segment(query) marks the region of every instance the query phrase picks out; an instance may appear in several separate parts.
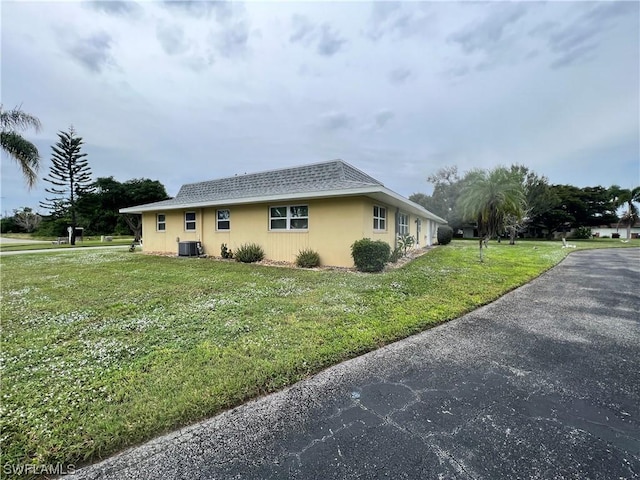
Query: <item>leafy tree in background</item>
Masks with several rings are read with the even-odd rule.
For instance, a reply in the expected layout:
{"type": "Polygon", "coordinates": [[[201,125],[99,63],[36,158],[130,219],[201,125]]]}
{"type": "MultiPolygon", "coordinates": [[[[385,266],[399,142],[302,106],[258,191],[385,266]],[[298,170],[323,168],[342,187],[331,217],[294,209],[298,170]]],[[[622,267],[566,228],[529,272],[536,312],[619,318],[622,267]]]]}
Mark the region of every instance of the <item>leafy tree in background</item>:
{"type": "Polygon", "coordinates": [[[611,191],[600,186],[579,188],[571,185],[551,185],[551,193],[559,199],[553,208],[538,216],[536,220],[547,229],[550,236],[557,231],[564,231],[571,228],[584,227],[591,227],[601,225],[607,225],[618,221],[615,211],[615,204],[612,200],[612,195],[611,191]]]}
{"type": "Polygon", "coordinates": [[[482,170],[472,170],[464,177],[464,186],[457,202],[464,220],[476,221],[478,227],[479,237],[480,261],[483,261],[483,243],[503,230],[508,214],[520,219],[525,215],[526,200],[522,184],[513,172],[503,167],[498,167],[490,171],[482,170]]]}
{"type": "Polygon", "coordinates": [[[5,110],[0,104],[0,142],[3,151],[17,162],[23,173],[29,189],[35,186],[40,163],[40,157],[37,147],[31,142],[27,140],[18,132],[29,128],[33,128],[37,132],[41,129],[41,124],[38,118],[24,112],[18,107],[11,110],[5,110]]]}
{"type": "Polygon", "coordinates": [[[13,215],[9,216],[5,214],[0,220],[0,233],[26,233],[22,227],[17,224],[13,215]]]}
{"type": "Polygon", "coordinates": [[[422,206],[433,213],[447,220],[454,232],[462,227],[462,219],[455,207],[463,186],[463,182],[458,173],[458,168],[455,166],[448,166],[440,169],[434,174],[427,177],[427,181],[434,186],[432,195],[428,195],[420,193],[414,193],[408,199],[422,206]]]}
{"type": "Polygon", "coordinates": [[[25,207],[21,210],[14,210],[14,220],[16,224],[20,227],[27,233],[31,233],[38,228],[42,220],[41,216],[28,207],[25,207]]]}
{"type": "MultiPolygon", "coordinates": [[[[511,243],[515,243],[515,237],[518,232],[526,229],[533,236],[542,236],[545,229],[550,237],[557,231],[566,231],[572,228],[607,225],[619,222],[615,211],[622,206],[627,207],[619,224],[630,226],[638,220],[637,198],[639,194],[637,190],[624,190],[617,186],[606,189],[601,186],[580,188],[572,185],[550,185],[546,177],[538,175],[525,166],[515,164],[510,167],[509,172],[521,184],[525,199],[526,209],[517,215],[509,214],[504,217],[503,227],[509,231],[511,243]],[[628,201],[634,195],[637,200],[628,201]]],[[[434,185],[433,195],[415,193],[408,198],[447,220],[455,231],[463,227],[463,213],[458,200],[466,187],[470,172],[461,178],[456,166],[442,168],[428,177],[428,181],[434,185]]]]}
{"type": "Polygon", "coordinates": [[[84,194],[91,192],[94,188],[91,181],[91,170],[86,159],[87,153],[81,153],[83,142],[82,137],[77,136],[72,125],[67,132],[58,132],[59,141],[52,148],[52,164],[49,175],[43,179],[54,186],[44,189],[55,196],[40,202],[40,206],[53,212],[56,217],[67,213],[70,219],[70,226],[72,227],[70,243],[75,246],[77,221],[77,199],[84,194]]]}
{"type": "Polygon", "coordinates": [[[555,206],[548,211],[538,216],[537,221],[546,228],[550,237],[554,232],[563,230],[569,228],[581,219],[586,218],[586,207],[583,202],[581,196],[581,189],[571,185],[552,185],[551,190],[558,200],[555,206]]]}
{"type": "Polygon", "coordinates": [[[78,197],[77,204],[77,212],[81,223],[86,228],[89,235],[95,235],[112,234],[116,233],[119,216],[118,211],[118,207],[125,192],[121,183],[116,181],[113,177],[100,177],[92,184],[94,190],[83,194],[78,197]]]}
{"type": "Polygon", "coordinates": [[[94,191],[81,195],[78,200],[78,212],[91,234],[126,234],[132,232],[138,240],[141,234],[141,219],[140,215],[120,214],[118,209],[132,206],[169,199],[165,187],[158,181],[147,179],[133,179],[122,183],[111,177],[100,177],[93,183],[94,191]]]}
{"type": "Polygon", "coordinates": [[[521,165],[512,165],[510,169],[513,175],[517,177],[522,185],[525,197],[526,205],[526,210],[525,215],[521,220],[512,215],[508,219],[507,226],[510,233],[510,244],[515,243],[515,236],[519,230],[530,226],[535,231],[539,225],[541,217],[555,208],[559,201],[559,197],[554,193],[545,176],[540,176],[525,166],[521,165]]]}
{"type": "Polygon", "coordinates": [[[631,228],[640,219],[640,213],[638,208],[634,203],[640,203],[640,186],[630,189],[623,189],[615,184],[609,190],[612,197],[612,202],[616,209],[626,206],[626,209],[620,217],[618,224],[626,225],[627,229],[627,239],[631,239],[631,228]]]}
{"type": "Polygon", "coordinates": [[[616,223],[618,219],[616,212],[617,207],[611,197],[610,189],[599,186],[593,187],[585,187],[581,189],[582,191],[581,197],[586,207],[586,217],[579,225],[575,225],[576,227],[583,226],[597,226],[607,224],[616,223]]]}
{"type": "MultiPolygon", "coordinates": [[[[158,181],[154,181],[146,179],[135,179],[124,183],[128,191],[127,204],[122,206],[122,208],[127,207],[164,200],[170,198],[167,194],[164,186],[158,181]]],[[[142,215],[124,214],[122,217],[133,232],[136,240],[139,241],[142,235],[142,215]]]]}

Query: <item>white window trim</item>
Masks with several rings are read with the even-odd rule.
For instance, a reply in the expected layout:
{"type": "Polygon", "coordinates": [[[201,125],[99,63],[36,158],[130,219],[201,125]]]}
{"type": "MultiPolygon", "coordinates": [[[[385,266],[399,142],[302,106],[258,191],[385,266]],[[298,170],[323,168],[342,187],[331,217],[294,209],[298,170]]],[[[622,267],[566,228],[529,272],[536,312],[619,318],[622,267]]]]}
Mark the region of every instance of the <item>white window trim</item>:
{"type": "Polygon", "coordinates": [[[386,232],[387,230],[387,208],[382,206],[376,205],[374,205],[372,210],[373,216],[374,225],[373,230],[377,232],[386,232]],[[377,228],[375,226],[375,220],[378,220],[378,227],[379,227],[380,223],[380,219],[384,221],[384,228],[377,228]],[[379,214],[381,210],[384,211],[384,217],[379,216],[375,216],[375,209],[378,208],[378,212],[379,214]]]}
{"type": "Polygon", "coordinates": [[[401,235],[409,235],[410,233],[410,215],[399,211],[398,216],[398,234],[401,235]],[[406,223],[402,223],[403,216],[404,218],[405,216],[406,223]],[[403,227],[406,227],[406,231],[403,232],[403,227]]]}
{"type": "Polygon", "coordinates": [[[162,213],[158,213],[157,215],[156,213],[156,231],[159,232],[163,233],[166,232],[166,214],[162,213]],[[164,217],[164,221],[160,222],[159,217],[162,215],[164,217]],[[159,228],[160,224],[163,224],[165,228],[163,229],[161,229],[159,228]]]}
{"type": "Polygon", "coordinates": [[[268,222],[269,231],[278,232],[286,231],[297,232],[305,232],[309,230],[308,226],[309,224],[309,208],[308,204],[290,204],[286,205],[273,205],[268,207],[268,222]],[[307,207],[307,217],[291,217],[291,207],[307,207]],[[307,219],[307,228],[291,228],[291,219],[307,219]],[[286,208],[287,216],[285,217],[271,217],[271,208],[286,208]],[[286,220],[286,228],[271,228],[272,220],[286,220]]]}
{"type": "Polygon", "coordinates": [[[185,232],[192,232],[197,231],[197,212],[193,211],[185,211],[184,214],[184,228],[185,232]],[[187,220],[187,214],[191,213],[195,214],[194,215],[194,220],[187,220]],[[195,228],[191,229],[187,228],[187,223],[193,223],[195,228]]]}
{"type": "Polygon", "coordinates": [[[230,231],[230,213],[230,209],[216,209],[216,231],[226,232],[230,231]],[[225,211],[229,212],[229,217],[226,219],[222,220],[218,218],[218,212],[220,211],[225,211]],[[229,222],[229,227],[221,229],[219,226],[219,222],[222,222],[229,222]]]}

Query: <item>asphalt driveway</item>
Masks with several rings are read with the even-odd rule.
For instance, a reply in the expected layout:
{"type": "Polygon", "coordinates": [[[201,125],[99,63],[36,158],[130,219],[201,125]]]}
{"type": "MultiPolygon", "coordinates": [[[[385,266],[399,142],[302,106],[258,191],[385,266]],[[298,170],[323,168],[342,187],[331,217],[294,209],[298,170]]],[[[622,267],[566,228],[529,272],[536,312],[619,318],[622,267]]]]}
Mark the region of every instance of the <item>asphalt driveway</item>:
{"type": "Polygon", "coordinates": [[[502,478],[549,479],[640,479],[640,248],[576,252],[547,274],[489,305],[446,324],[329,369],[286,390],[254,401],[194,426],[185,428],[77,472],[72,478],[147,479],[251,479],[292,478],[296,479],[391,478],[495,479],[502,478]]]}

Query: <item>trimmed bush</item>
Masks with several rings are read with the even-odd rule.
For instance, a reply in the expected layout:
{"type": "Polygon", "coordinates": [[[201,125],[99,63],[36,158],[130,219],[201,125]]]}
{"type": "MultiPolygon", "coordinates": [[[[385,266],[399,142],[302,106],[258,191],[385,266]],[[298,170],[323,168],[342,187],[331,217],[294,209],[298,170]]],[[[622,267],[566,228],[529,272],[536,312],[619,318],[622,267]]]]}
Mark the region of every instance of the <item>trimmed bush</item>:
{"type": "Polygon", "coordinates": [[[578,239],[587,239],[591,238],[591,228],[589,227],[578,227],[575,231],[573,235],[573,238],[578,239]]]}
{"type": "Polygon", "coordinates": [[[366,272],[378,272],[383,270],[384,266],[389,260],[391,252],[390,246],[385,242],[380,240],[376,241],[366,238],[354,242],[351,247],[352,255],[356,267],[359,271],[366,272]]]}
{"type": "Polygon", "coordinates": [[[236,261],[246,263],[252,263],[260,261],[264,258],[264,252],[261,246],[257,244],[253,243],[247,243],[249,244],[244,244],[239,247],[234,254],[236,261]]]}
{"type": "Polygon", "coordinates": [[[295,262],[298,267],[305,268],[312,268],[317,267],[320,263],[320,257],[318,253],[312,250],[308,249],[304,249],[299,252],[296,258],[295,262]]]}
{"type": "Polygon", "coordinates": [[[450,226],[446,225],[438,226],[437,235],[437,241],[439,245],[445,245],[450,243],[453,237],[453,230],[450,226]]]}

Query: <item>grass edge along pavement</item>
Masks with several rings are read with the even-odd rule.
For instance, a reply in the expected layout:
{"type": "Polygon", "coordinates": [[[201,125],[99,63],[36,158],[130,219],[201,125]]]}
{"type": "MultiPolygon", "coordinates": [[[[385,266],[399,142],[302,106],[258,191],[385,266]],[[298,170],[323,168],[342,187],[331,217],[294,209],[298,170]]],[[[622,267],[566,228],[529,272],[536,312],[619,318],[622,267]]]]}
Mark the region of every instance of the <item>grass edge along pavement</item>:
{"type": "MultiPolygon", "coordinates": [[[[557,242],[520,242],[516,245],[490,244],[484,264],[478,261],[477,243],[459,241],[435,249],[400,268],[377,275],[328,270],[314,271],[198,259],[175,258],[88,249],[71,254],[24,255],[0,258],[2,277],[2,333],[0,355],[2,361],[0,437],[4,465],[79,464],[98,459],[163,433],[213,415],[261,395],[284,388],[327,367],[457,317],[491,301],[542,274],[575,249],[563,249],[557,242]]],[[[577,248],[637,245],[585,242],[577,248]]]]}

